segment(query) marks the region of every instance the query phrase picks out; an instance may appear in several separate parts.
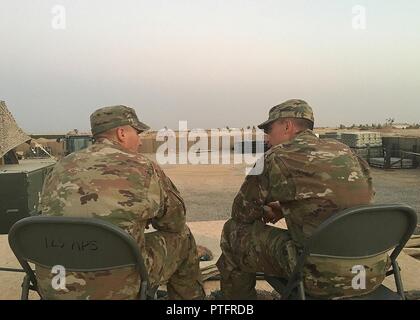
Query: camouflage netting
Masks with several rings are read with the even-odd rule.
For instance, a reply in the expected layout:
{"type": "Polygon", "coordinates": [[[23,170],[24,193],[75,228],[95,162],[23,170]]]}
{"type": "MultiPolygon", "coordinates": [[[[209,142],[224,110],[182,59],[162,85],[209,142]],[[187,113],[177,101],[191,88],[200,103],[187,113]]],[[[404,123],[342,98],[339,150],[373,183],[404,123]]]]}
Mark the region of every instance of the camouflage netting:
{"type": "Polygon", "coordinates": [[[0,158],[4,156],[7,152],[31,139],[31,138],[22,131],[17,124],[12,115],[8,109],[4,101],[0,101],[0,158]]]}

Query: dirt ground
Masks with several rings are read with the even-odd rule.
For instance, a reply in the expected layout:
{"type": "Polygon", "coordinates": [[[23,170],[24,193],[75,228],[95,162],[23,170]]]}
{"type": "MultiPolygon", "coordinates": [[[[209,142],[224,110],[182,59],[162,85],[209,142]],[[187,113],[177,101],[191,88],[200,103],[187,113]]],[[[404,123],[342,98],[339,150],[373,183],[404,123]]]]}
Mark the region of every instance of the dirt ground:
{"type": "MultiPolygon", "coordinates": [[[[234,198],[245,178],[245,164],[239,165],[166,165],[162,166],[167,174],[173,181],[180,191],[185,200],[188,213],[188,221],[223,220],[229,218],[232,204],[234,198]]],[[[411,206],[420,212],[420,169],[405,169],[385,170],[372,168],[372,173],[376,195],[376,203],[403,203],[411,206]]]]}
{"type": "Polygon", "coordinates": [[[376,189],[376,203],[403,203],[412,206],[420,214],[420,169],[398,169],[392,170],[372,169],[375,191],[376,189]]]}

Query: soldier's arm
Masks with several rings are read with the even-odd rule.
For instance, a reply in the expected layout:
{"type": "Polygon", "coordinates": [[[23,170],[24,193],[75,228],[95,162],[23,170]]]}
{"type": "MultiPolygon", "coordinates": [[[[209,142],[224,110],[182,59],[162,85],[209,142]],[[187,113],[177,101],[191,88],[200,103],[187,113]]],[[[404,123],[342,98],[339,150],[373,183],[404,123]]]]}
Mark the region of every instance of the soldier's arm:
{"type": "MultiPolygon", "coordinates": [[[[282,202],[290,201],[294,199],[295,189],[293,184],[288,175],[288,171],[280,158],[275,155],[270,155],[264,162],[264,168],[261,175],[251,175],[247,177],[235,199],[232,210],[232,217],[237,221],[244,223],[252,223],[257,220],[262,220],[267,222],[276,220],[273,218],[265,219],[266,211],[264,208],[274,202],[279,202],[281,207],[282,202]]],[[[280,215],[279,219],[283,217],[280,215]]]]}
{"type": "Polygon", "coordinates": [[[184,201],[175,186],[172,182],[159,167],[155,167],[156,176],[159,181],[160,193],[160,207],[157,216],[152,219],[151,222],[153,226],[156,230],[176,233],[184,230],[186,223],[186,210],[184,201]]]}
{"type": "Polygon", "coordinates": [[[161,205],[162,191],[160,187],[159,180],[153,172],[150,176],[149,181],[143,190],[140,190],[140,199],[142,199],[143,207],[143,211],[139,213],[141,220],[146,220],[148,221],[153,218],[157,217],[161,209],[161,205]]]}
{"type": "MultiPolygon", "coordinates": [[[[53,177],[54,171],[56,169],[52,169],[46,176],[44,180],[42,189],[41,193],[40,208],[41,214],[50,214],[53,200],[53,198],[55,195],[51,189],[51,187],[49,187],[53,184],[51,182],[54,176],[53,177]]],[[[59,203],[58,199],[56,199],[56,203],[59,203]]]]}
{"type": "Polygon", "coordinates": [[[278,220],[284,217],[284,212],[282,208],[282,204],[295,200],[296,189],[294,184],[293,179],[288,170],[281,157],[276,155],[277,156],[273,156],[267,164],[269,173],[268,178],[268,188],[269,192],[267,197],[267,201],[269,205],[273,210],[272,211],[278,215],[277,220],[278,220]]]}
{"type": "Polygon", "coordinates": [[[263,207],[265,203],[266,194],[267,194],[265,186],[265,177],[257,176],[248,176],[242,186],[239,192],[236,196],[232,208],[232,218],[238,222],[247,223],[252,223],[257,220],[261,220],[264,214],[263,207]]]}
{"type": "Polygon", "coordinates": [[[371,174],[371,170],[369,165],[366,160],[365,160],[358,155],[358,154],[353,151],[352,152],[353,154],[357,159],[359,163],[365,178],[366,178],[370,189],[373,195],[377,194],[376,193],[373,186],[373,180],[371,174]]]}
{"type": "Polygon", "coordinates": [[[250,224],[257,220],[261,220],[264,215],[264,210],[263,208],[266,203],[266,199],[268,192],[268,176],[264,160],[264,168],[262,173],[258,175],[249,174],[246,178],[234,200],[232,207],[232,218],[238,222],[250,224]]]}

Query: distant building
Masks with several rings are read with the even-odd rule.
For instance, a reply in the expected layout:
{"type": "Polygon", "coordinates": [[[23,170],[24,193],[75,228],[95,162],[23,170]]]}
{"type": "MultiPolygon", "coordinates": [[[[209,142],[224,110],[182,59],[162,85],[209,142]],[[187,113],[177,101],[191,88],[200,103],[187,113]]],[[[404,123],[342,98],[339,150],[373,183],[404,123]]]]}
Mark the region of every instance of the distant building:
{"type": "Polygon", "coordinates": [[[404,123],[396,123],[392,124],[392,127],[396,129],[406,129],[410,127],[410,124],[404,123]]]}

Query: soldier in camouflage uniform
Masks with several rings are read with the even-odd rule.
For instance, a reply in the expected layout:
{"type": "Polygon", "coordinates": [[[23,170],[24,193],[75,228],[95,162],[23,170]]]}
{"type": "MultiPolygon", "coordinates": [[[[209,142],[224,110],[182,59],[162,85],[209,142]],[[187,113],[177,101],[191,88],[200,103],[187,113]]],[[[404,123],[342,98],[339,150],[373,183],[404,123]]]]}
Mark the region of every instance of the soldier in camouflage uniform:
{"type": "MultiPolygon", "coordinates": [[[[349,147],[335,140],[329,139],[321,140],[313,132],[314,116],[311,108],[304,100],[290,100],[270,109],[268,120],[259,126],[267,133],[271,148],[260,161],[264,161],[264,169],[261,175],[248,175],[234,201],[231,219],[225,224],[221,239],[222,255],[217,264],[221,274],[221,288],[226,299],[255,299],[256,271],[287,278],[291,274],[299,247],[321,223],[332,215],[350,207],[369,204],[373,201],[374,193],[369,168],[366,162],[353,153],[349,147]],[[278,222],[282,217],[286,219],[288,230],[283,230],[266,224],[278,222]]],[[[307,293],[315,297],[325,298],[349,297],[371,292],[382,282],[389,265],[388,255],[382,254],[375,257],[362,260],[348,260],[316,257],[309,257],[304,270],[304,283],[307,293]],[[363,265],[366,269],[366,289],[353,290],[352,281],[354,275],[351,268],[356,265],[363,265]]]]}
{"type": "MultiPolygon", "coordinates": [[[[90,120],[95,143],[88,148],[72,154],[59,161],[53,171],[47,178],[44,185],[41,202],[43,215],[97,218],[115,224],[128,232],[138,243],[149,274],[149,284],[152,289],[167,281],[168,299],[202,299],[204,294],[195,240],[186,224],[186,208],[178,190],[159,166],[139,153],[138,149],[141,144],[138,134],[149,128],[139,121],[134,110],[124,106],[113,106],[99,109],[92,114],[90,120]],[[145,233],[150,224],[158,231],[145,233]]],[[[53,290],[51,283],[52,277],[51,270],[37,266],[36,271],[41,295],[45,298],[74,299],[135,299],[139,291],[139,277],[134,268],[124,268],[110,271],[82,273],[69,271],[66,275],[66,290],[53,290]]]]}

